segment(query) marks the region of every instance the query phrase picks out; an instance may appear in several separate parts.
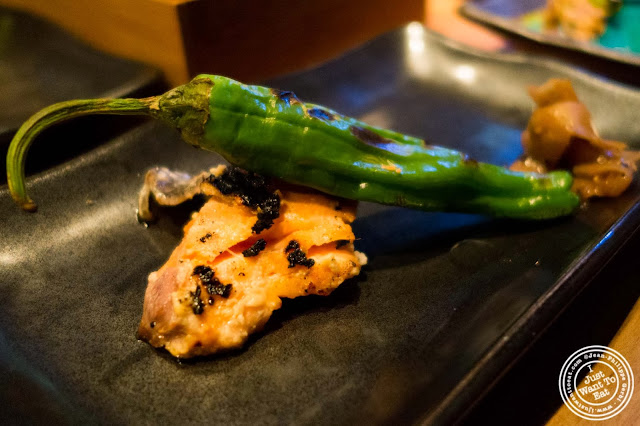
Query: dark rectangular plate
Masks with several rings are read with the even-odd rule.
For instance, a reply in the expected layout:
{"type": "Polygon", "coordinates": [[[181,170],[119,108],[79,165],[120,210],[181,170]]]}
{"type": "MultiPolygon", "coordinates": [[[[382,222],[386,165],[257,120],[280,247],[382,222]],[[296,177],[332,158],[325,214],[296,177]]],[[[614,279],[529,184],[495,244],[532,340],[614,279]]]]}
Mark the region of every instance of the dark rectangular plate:
{"type": "MultiPolygon", "coordinates": [[[[615,33],[606,34],[607,44],[597,39],[592,41],[578,41],[557,32],[544,32],[530,21],[522,20],[522,16],[543,8],[546,4],[546,0],[469,0],[461,8],[462,14],[474,20],[521,36],[540,43],[573,50],[600,57],[632,65],[640,65],[640,52],[634,51],[633,47],[626,44],[627,37],[633,37],[631,32],[636,30],[625,27],[623,25],[637,25],[632,18],[622,20],[617,24],[623,28],[616,28],[615,33]],[[615,48],[607,45],[609,43],[616,43],[621,46],[628,46],[615,48]]],[[[637,8],[637,5],[627,6],[637,8]]]]}
{"type": "MultiPolygon", "coordinates": [[[[107,423],[338,424],[424,421],[442,424],[460,417],[611,257],[639,224],[637,184],[619,199],[595,201],[574,216],[546,222],[495,221],[481,216],[421,212],[362,203],[354,229],[358,247],[371,259],[360,278],[345,283],[329,297],[306,297],[288,301],[242,351],[181,363],[135,339],[148,274],[162,265],[178,242],[188,211],[164,209],[159,222],[146,229],[135,220],[136,197],[144,172],[154,164],[195,172],[220,162],[220,157],[199,151],[179,141],[175,132],[158,124],[147,124],[63,165],[30,178],[29,188],[41,207],[35,215],[22,212],[11,202],[6,186],[0,189],[0,350],[2,421],[17,416],[34,421],[101,421],[107,423]]],[[[427,32],[418,24],[411,24],[315,69],[269,82],[272,86],[295,91],[301,99],[323,104],[374,124],[421,136],[433,143],[459,148],[481,161],[507,165],[521,153],[519,136],[533,108],[525,87],[553,77],[569,77],[593,115],[602,135],[640,145],[640,94],[559,65],[528,57],[475,53],[427,32]]]]}

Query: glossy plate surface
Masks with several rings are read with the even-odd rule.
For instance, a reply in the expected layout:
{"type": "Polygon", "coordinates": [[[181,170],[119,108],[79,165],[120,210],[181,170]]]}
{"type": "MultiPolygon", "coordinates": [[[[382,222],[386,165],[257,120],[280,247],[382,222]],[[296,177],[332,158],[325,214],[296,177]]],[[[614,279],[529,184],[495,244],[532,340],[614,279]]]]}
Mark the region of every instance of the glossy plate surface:
{"type": "MultiPolygon", "coordinates": [[[[345,283],[329,297],[308,297],[284,302],[263,331],[241,351],[181,364],[135,338],[148,274],[162,265],[180,239],[188,211],[164,209],[160,221],[146,229],[135,220],[136,197],[144,171],[155,164],[195,172],[219,162],[219,158],[181,143],[174,131],[157,124],[147,124],[63,165],[30,178],[30,188],[41,209],[35,214],[22,213],[12,204],[5,186],[0,189],[0,364],[3,419],[18,415],[34,420],[102,421],[106,423],[339,424],[426,421],[440,423],[458,418],[609,259],[638,225],[639,190],[636,184],[619,200],[596,201],[573,217],[541,223],[495,221],[479,216],[420,212],[362,203],[354,228],[360,249],[369,255],[370,264],[360,278],[345,283]]],[[[412,23],[321,67],[269,82],[276,87],[295,91],[300,98],[325,105],[368,122],[423,137],[433,143],[459,148],[481,161],[507,165],[520,154],[519,134],[533,108],[524,88],[558,76],[570,77],[604,136],[640,145],[640,93],[601,81],[559,65],[524,57],[480,54],[456,46],[412,23]]]]}
{"type": "Polygon", "coordinates": [[[17,129],[30,115],[51,104],[70,99],[100,97],[119,97],[140,93],[145,87],[157,82],[160,77],[159,72],[149,67],[130,61],[113,57],[93,49],[50,23],[27,14],[0,7],[0,147],[6,143],[17,129]]]}
{"type": "Polygon", "coordinates": [[[546,4],[546,0],[522,0],[518,1],[504,0],[469,0],[461,8],[461,12],[468,17],[480,22],[517,34],[540,43],[551,45],[574,50],[632,65],[640,65],[640,28],[637,24],[640,17],[640,4],[630,1],[616,17],[609,21],[606,31],[601,37],[591,41],[580,41],[574,40],[558,32],[544,32],[542,26],[542,17],[540,11],[546,4]]]}

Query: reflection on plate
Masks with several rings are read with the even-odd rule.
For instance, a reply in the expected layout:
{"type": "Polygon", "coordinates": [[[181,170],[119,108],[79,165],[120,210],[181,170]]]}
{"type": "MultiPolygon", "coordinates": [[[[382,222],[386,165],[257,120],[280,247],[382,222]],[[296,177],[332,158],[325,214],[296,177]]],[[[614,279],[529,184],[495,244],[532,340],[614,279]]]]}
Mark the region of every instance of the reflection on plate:
{"type": "Polygon", "coordinates": [[[546,0],[528,0],[515,2],[508,0],[470,0],[463,5],[461,10],[464,15],[470,18],[520,35],[538,42],[585,52],[594,55],[634,65],[640,65],[640,27],[638,23],[640,16],[640,4],[634,3],[627,3],[619,13],[609,20],[605,33],[600,37],[592,41],[582,41],[574,40],[557,31],[544,31],[543,26],[542,9],[546,5],[546,0]]]}
{"type": "MultiPolygon", "coordinates": [[[[0,387],[4,416],[19,415],[34,421],[68,420],[134,424],[146,423],[303,424],[403,423],[424,420],[448,423],[460,416],[512,362],[617,250],[640,222],[638,185],[616,200],[597,201],[573,217],[542,223],[500,221],[469,215],[420,212],[363,203],[354,226],[359,248],[369,256],[370,264],[359,279],[345,283],[329,297],[307,297],[286,302],[244,350],[183,364],[135,339],[148,273],[163,264],[179,240],[188,211],[167,209],[156,224],[145,229],[135,221],[136,197],[144,171],[155,164],[196,173],[221,159],[192,148],[161,124],[146,124],[63,165],[32,177],[29,187],[41,210],[33,215],[17,210],[4,187],[0,188],[0,221],[3,231],[0,258],[0,376],[11,378],[0,387]]],[[[319,68],[267,82],[271,86],[295,91],[300,98],[329,106],[346,114],[468,152],[478,160],[507,165],[520,154],[519,136],[533,107],[524,87],[558,76],[571,78],[580,98],[588,105],[603,136],[630,142],[634,148],[640,148],[639,93],[601,81],[559,65],[526,57],[476,53],[425,31],[418,23],[388,34],[319,68]]]]}

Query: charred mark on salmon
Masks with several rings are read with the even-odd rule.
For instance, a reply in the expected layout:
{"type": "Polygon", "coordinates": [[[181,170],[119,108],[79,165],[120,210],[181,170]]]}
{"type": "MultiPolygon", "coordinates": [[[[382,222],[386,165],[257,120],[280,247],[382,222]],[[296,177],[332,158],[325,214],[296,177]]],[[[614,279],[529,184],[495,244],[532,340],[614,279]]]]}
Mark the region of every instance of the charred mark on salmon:
{"type": "Polygon", "coordinates": [[[335,120],[335,117],[328,111],[321,108],[312,108],[307,111],[307,112],[310,117],[322,120],[328,122],[335,120]]]}
{"type": "Polygon", "coordinates": [[[279,194],[273,193],[258,207],[257,221],[252,227],[252,233],[258,234],[264,230],[269,229],[273,224],[274,220],[279,217],[280,201],[279,194]]]}
{"type": "Polygon", "coordinates": [[[219,295],[224,298],[228,298],[230,295],[232,288],[232,284],[227,284],[225,285],[218,282],[218,285],[217,285],[209,290],[208,286],[208,291],[210,291],[210,295],[211,294],[219,295]]]}
{"type": "Polygon", "coordinates": [[[315,263],[314,259],[307,258],[305,253],[300,249],[299,243],[295,240],[291,240],[285,250],[289,264],[288,268],[292,268],[298,265],[305,266],[310,269],[315,263]]]}
{"type": "Polygon", "coordinates": [[[243,251],[242,253],[244,257],[250,257],[257,256],[260,252],[266,248],[266,241],[263,239],[258,239],[251,247],[243,251]]]}
{"type": "Polygon", "coordinates": [[[297,97],[294,92],[275,89],[271,89],[271,93],[282,101],[286,102],[289,106],[296,103],[301,104],[301,103],[297,97]]]}
{"type": "Polygon", "coordinates": [[[209,267],[204,265],[199,265],[194,268],[193,275],[198,275],[200,279],[203,283],[209,282],[213,278],[214,274],[213,270],[209,267]]]}
{"type": "Polygon", "coordinates": [[[310,269],[315,263],[314,259],[307,258],[305,253],[301,249],[296,249],[291,252],[287,254],[287,259],[289,263],[288,268],[292,268],[298,265],[305,266],[310,269]]]}
{"type": "MultiPolygon", "coordinates": [[[[205,287],[209,295],[219,295],[225,298],[228,298],[232,289],[232,284],[223,284],[215,277],[215,273],[210,267],[202,265],[198,265],[194,269],[193,275],[198,275],[202,283],[205,287]]],[[[210,300],[209,305],[213,304],[210,300]]],[[[198,286],[198,291],[200,291],[198,286]]]]}
{"type": "Polygon", "coordinates": [[[198,285],[196,288],[195,292],[190,292],[191,299],[191,303],[190,304],[194,314],[197,315],[203,314],[202,313],[204,309],[204,304],[201,298],[200,299],[201,291],[201,287],[198,285]]]}
{"type": "Polygon", "coordinates": [[[274,220],[279,217],[280,202],[280,198],[278,194],[269,190],[267,186],[266,180],[263,176],[245,171],[237,167],[229,167],[219,176],[210,176],[209,181],[224,195],[234,194],[241,198],[243,204],[257,211],[257,220],[252,229],[253,233],[258,234],[264,230],[269,229],[272,225],[274,220]]]}
{"type": "Polygon", "coordinates": [[[285,249],[285,253],[286,253],[293,250],[298,249],[300,248],[299,243],[295,240],[291,240],[285,249]]]}

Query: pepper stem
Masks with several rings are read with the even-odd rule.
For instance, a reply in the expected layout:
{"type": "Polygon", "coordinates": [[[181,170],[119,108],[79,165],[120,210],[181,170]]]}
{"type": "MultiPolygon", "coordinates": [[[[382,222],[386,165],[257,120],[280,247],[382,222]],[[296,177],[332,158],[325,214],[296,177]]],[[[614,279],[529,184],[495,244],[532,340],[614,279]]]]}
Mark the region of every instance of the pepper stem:
{"type": "Polygon", "coordinates": [[[28,119],[19,129],[13,138],[9,147],[6,161],[8,185],[12,197],[21,208],[28,211],[35,211],[38,207],[27,194],[25,184],[25,170],[26,156],[29,148],[34,140],[42,131],[51,126],[69,119],[85,115],[103,114],[114,115],[152,115],[151,110],[158,100],[157,96],[143,99],[99,99],[66,101],[55,104],[43,109],[28,119]]]}
{"type": "Polygon", "coordinates": [[[165,122],[178,129],[186,141],[197,146],[204,131],[204,126],[209,117],[209,99],[213,82],[209,76],[198,76],[188,83],[173,89],[160,96],[140,99],[129,98],[121,99],[97,99],[65,101],[50,106],[41,110],[28,119],[20,128],[11,141],[6,159],[8,184],[12,197],[21,208],[28,211],[35,211],[37,207],[27,194],[25,184],[25,172],[26,154],[33,141],[42,131],[51,126],[75,117],[87,115],[148,115],[165,122]]]}

